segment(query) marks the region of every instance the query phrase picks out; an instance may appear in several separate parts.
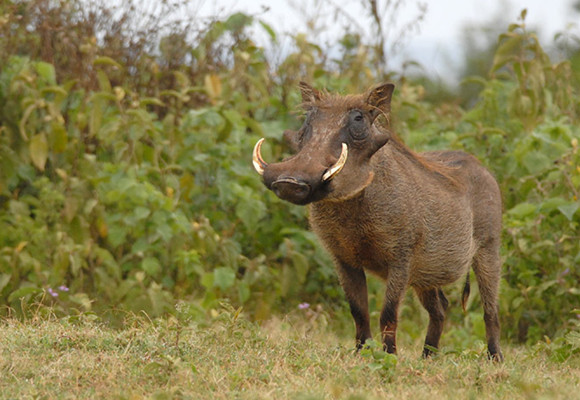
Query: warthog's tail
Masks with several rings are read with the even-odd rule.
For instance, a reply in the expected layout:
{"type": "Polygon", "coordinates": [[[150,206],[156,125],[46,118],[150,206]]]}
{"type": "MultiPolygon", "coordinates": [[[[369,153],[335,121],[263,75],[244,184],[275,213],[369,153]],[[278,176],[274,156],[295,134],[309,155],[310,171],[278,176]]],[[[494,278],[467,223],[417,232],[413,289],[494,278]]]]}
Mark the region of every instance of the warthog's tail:
{"type": "Polygon", "coordinates": [[[466,312],[466,306],[467,302],[470,292],[470,274],[468,270],[466,277],[464,288],[461,300],[461,303],[464,313],[466,312]]]}

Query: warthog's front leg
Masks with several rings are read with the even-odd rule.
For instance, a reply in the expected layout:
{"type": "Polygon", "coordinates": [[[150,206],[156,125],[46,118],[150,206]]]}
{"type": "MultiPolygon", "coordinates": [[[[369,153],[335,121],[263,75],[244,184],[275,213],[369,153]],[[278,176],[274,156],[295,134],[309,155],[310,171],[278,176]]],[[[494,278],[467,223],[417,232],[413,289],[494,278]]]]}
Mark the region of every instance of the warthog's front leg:
{"type": "Polygon", "coordinates": [[[408,273],[406,268],[390,269],[386,285],[386,291],[384,304],[380,318],[380,325],[384,349],[389,353],[396,354],[396,335],[398,316],[398,308],[406,289],[408,280],[408,273]]]}
{"type": "Polygon", "coordinates": [[[370,324],[368,308],[368,303],[367,286],[365,273],[362,268],[355,268],[345,263],[338,262],[337,268],[341,284],[345,293],[356,327],[356,343],[357,349],[360,349],[365,342],[372,337],[370,330],[370,324]]]}

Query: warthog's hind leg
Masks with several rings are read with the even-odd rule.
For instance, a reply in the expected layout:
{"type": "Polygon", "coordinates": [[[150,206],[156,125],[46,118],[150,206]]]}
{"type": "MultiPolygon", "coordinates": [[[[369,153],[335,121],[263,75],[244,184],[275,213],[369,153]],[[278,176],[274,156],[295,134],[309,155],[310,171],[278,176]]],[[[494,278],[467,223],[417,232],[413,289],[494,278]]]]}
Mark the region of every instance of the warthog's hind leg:
{"type": "Polygon", "coordinates": [[[503,361],[503,356],[499,345],[500,330],[498,304],[501,262],[498,245],[493,248],[484,248],[480,249],[474,258],[473,267],[477,280],[484,311],[484,320],[486,328],[486,335],[489,357],[495,361],[503,361]]]}
{"type": "Polygon", "coordinates": [[[423,357],[429,357],[433,352],[428,347],[438,348],[440,338],[442,333],[448,302],[441,289],[434,288],[423,290],[418,288],[414,288],[422,304],[429,314],[429,323],[423,353],[423,357]]]}

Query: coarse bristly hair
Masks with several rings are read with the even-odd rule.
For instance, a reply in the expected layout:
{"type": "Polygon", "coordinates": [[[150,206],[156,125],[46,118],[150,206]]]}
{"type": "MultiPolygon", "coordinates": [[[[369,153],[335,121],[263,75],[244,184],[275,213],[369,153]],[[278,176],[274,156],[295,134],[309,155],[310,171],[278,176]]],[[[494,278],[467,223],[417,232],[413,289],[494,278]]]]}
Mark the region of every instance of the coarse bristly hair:
{"type": "MultiPolygon", "coordinates": [[[[446,165],[442,162],[432,161],[427,159],[420,154],[410,149],[395,132],[391,128],[391,122],[390,103],[387,110],[378,109],[380,113],[376,118],[373,125],[382,131],[389,134],[391,143],[398,152],[406,156],[417,165],[430,172],[450,185],[458,188],[463,186],[450,174],[459,167],[446,165]]],[[[331,93],[324,89],[316,92],[320,98],[310,101],[305,101],[300,104],[300,108],[304,111],[308,112],[317,109],[327,110],[332,109],[334,113],[341,114],[353,109],[359,109],[367,111],[378,110],[367,102],[368,94],[370,90],[362,94],[354,94],[342,95],[335,93],[331,93]]]]}

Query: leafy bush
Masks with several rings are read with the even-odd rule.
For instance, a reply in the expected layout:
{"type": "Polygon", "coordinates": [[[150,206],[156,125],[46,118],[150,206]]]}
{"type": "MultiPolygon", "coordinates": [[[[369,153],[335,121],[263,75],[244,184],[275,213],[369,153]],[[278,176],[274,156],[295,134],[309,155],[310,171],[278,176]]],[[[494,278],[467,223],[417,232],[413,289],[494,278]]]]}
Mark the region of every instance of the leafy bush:
{"type": "MultiPolygon", "coordinates": [[[[266,159],[282,159],[288,150],[280,140],[282,131],[299,123],[292,110],[300,100],[294,85],[299,78],[343,92],[360,90],[386,74],[369,67],[373,49],[350,32],[340,41],[342,58],[328,59],[322,48],[298,33],[290,38],[294,46],[277,65],[252,41],[253,27],[260,27],[276,47],[279,34],[255,17],[238,13],[196,29],[194,37],[185,36],[182,24],[169,33],[158,27],[150,41],[141,41],[144,30],[117,42],[112,35],[129,27],[137,11],[130,8],[112,25],[96,23],[107,16],[95,12],[83,15],[81,1],[69,0],[57,6],[45,0],[2,4],[0,27],[0,249],[0,301],[8,306],[4,311],[26,314],[31,304],[47,304],[62,313],[147,310],[152,317],[173,310],[176,299],[187,300],[200,315],[227,299],[260,320],[275,312],[284,312],[305,301],[324,304],[329,310],[346,309],[330,260],[306,225],[306,209],[285,204],[266,191],[251,167],[250,150],[260,136],[270,139],[263,149],[266,159]],[[38,46],[47,25],[68,27],[53,38],[50,57],[38,46]],[[60,46],[75,44],[82,54],[59,53],[60,46]]],[[[501,297],[503,331],[508,337],[534,341],[545,335],[555,335],[578,327],[580,264],[579,223],[580,157],[578,149],[580,100],[569,60],[553,64],[524,23],[511,25],[500,40],[489,79],[478,79],[482,89],[477,105],[467,111],[453,103],[426,102],[424,88],[410,80],[401,80],[393,108],[396,130],[413,149],[458,148],[476,154],[498,177],[504,196],[505,277],[501,297]]],[[[480,315],[478,301],[473,301],[466,317],[453,310],[450,319],[455,325],[464,319],[476,330],[483,326],[470,316],[480,315]]],[[[380,308],[382,287],[371,282],[371,312],[380,308]]],[[[416,303],[403,309],[404,317],[416,321],[416,303]]]]}

